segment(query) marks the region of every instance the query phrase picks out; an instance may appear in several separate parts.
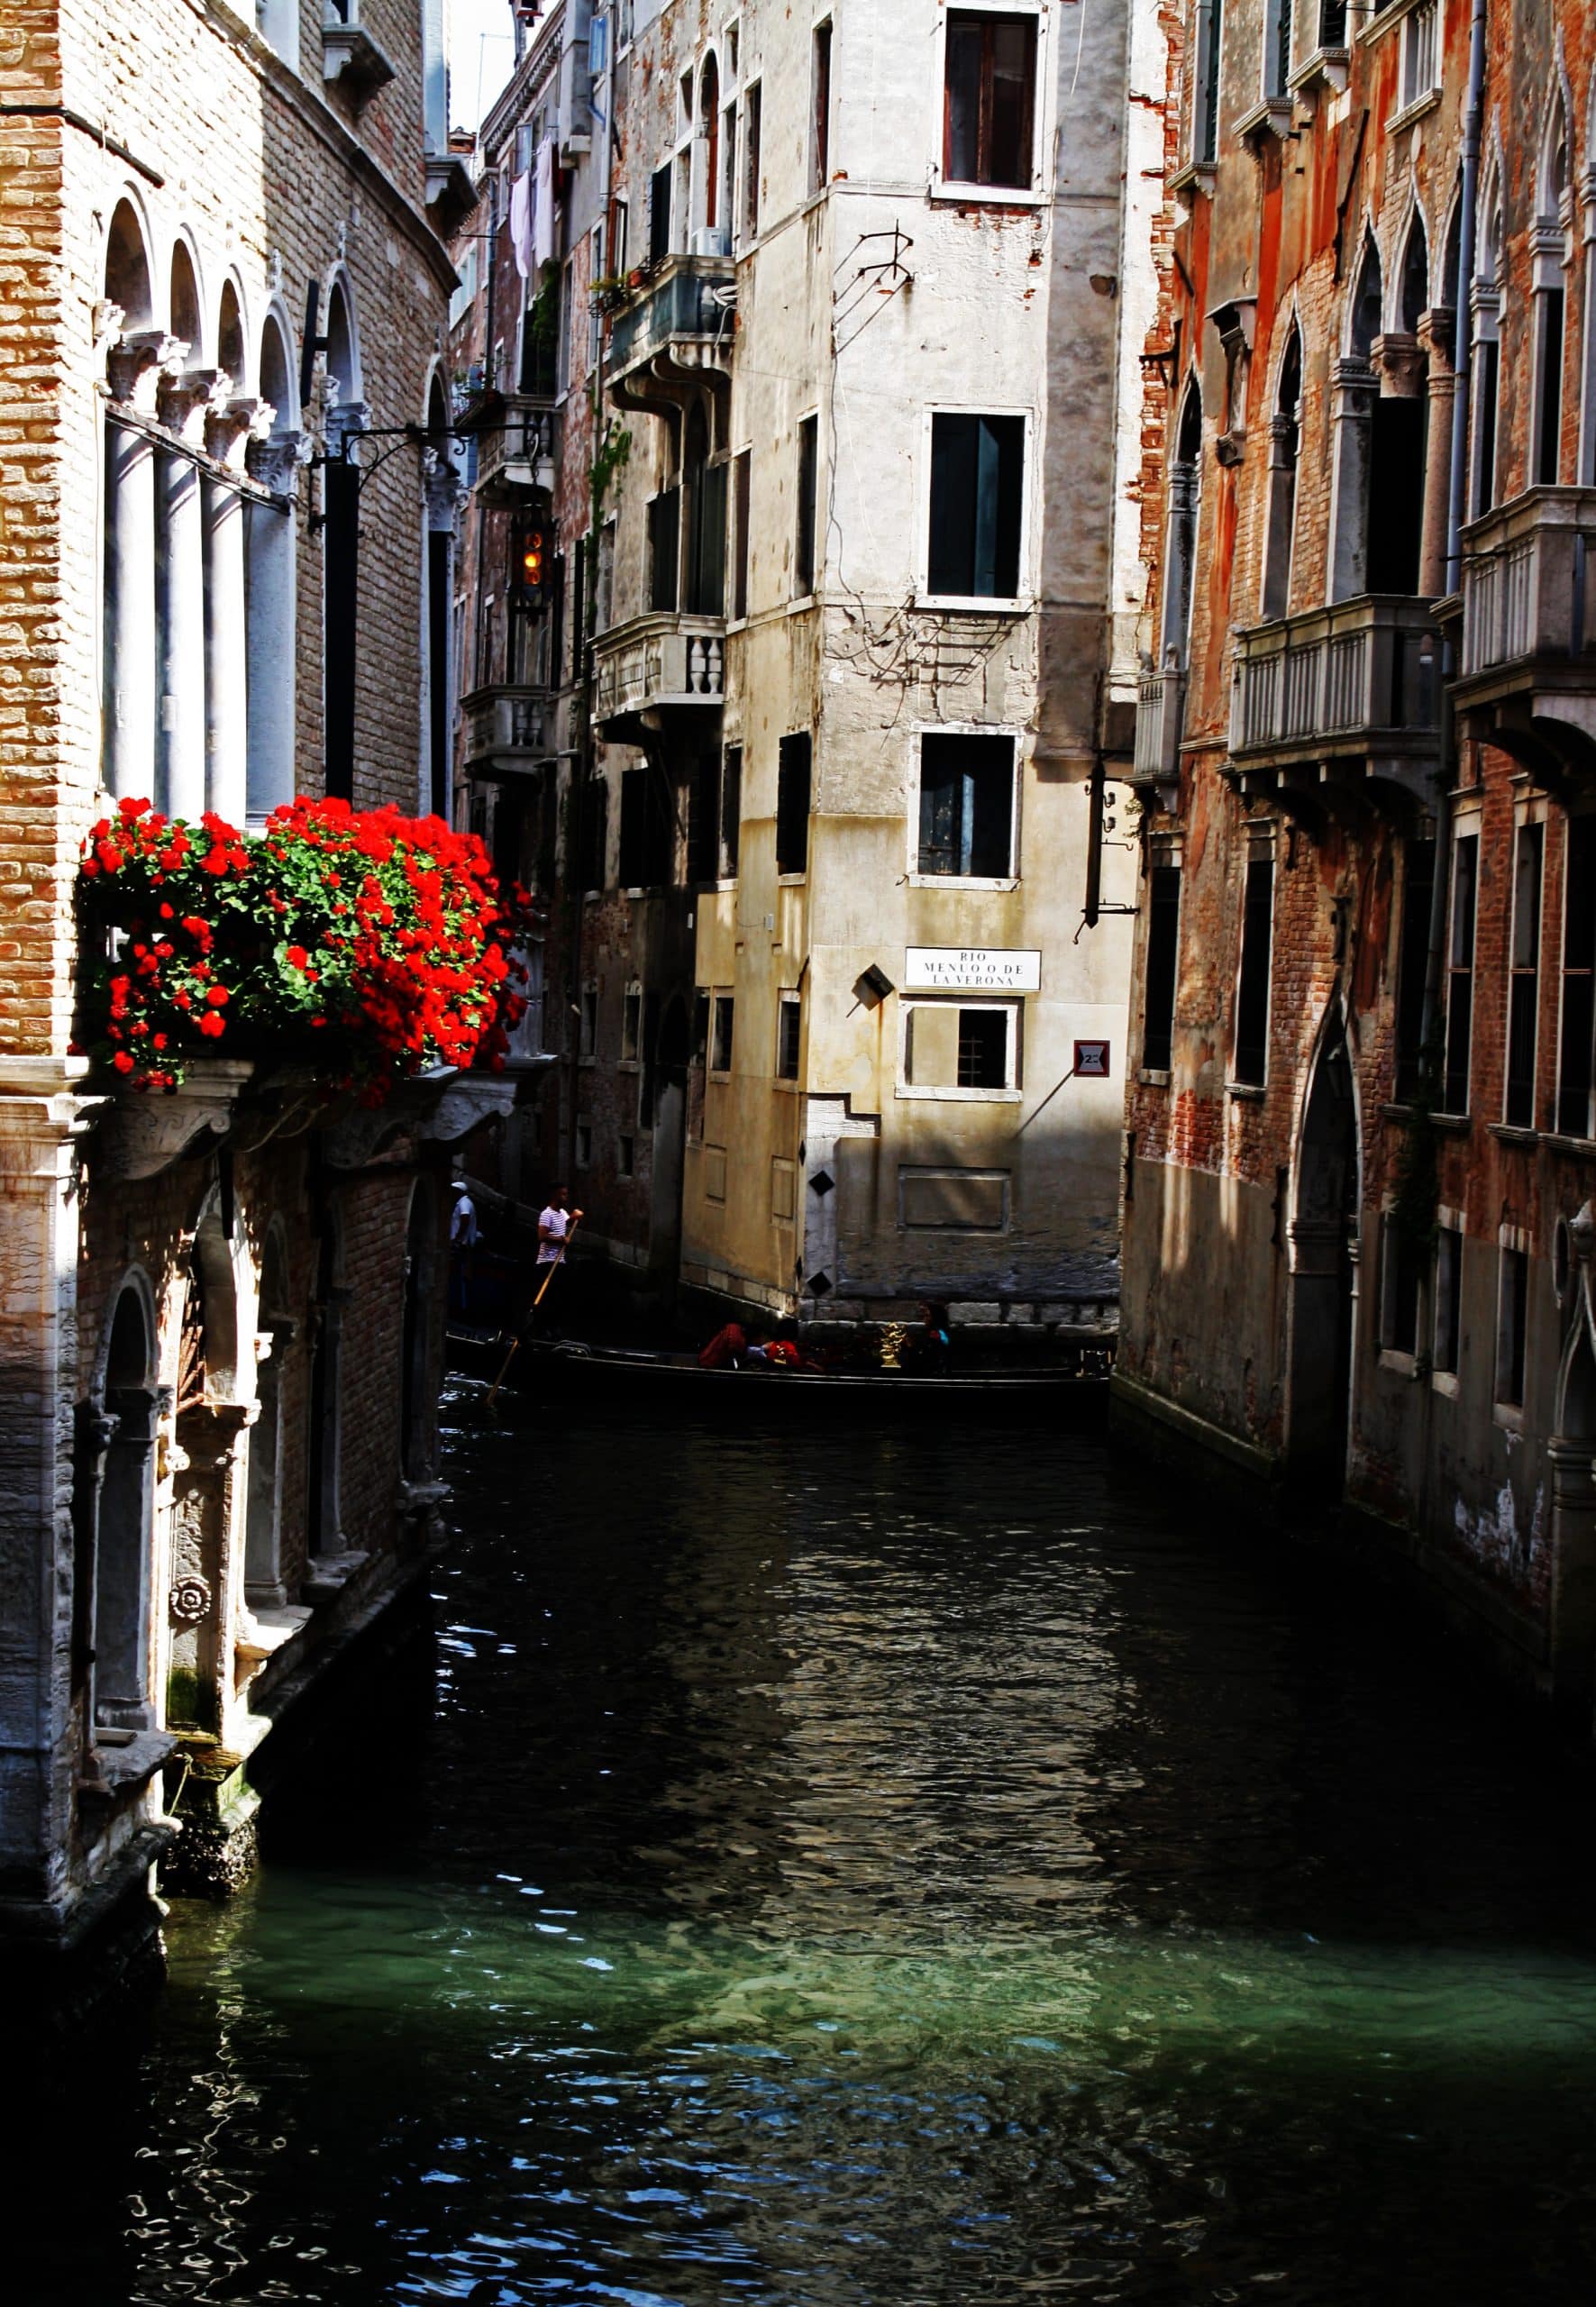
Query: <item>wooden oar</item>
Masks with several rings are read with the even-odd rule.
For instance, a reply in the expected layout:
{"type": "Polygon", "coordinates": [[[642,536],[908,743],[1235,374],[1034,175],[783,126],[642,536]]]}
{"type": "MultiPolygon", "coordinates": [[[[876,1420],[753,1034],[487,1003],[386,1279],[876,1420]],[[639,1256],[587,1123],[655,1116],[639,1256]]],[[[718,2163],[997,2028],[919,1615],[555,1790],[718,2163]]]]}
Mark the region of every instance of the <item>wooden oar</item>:
{"type": "MultiPolygon", "coordinates": [[[[534,1297],[524,1321],[529,1324],[536,1312],[560,1265],[563,1263],[568,1247],[579,1226],[582,1213],[579,1210],[573,1216],[571,1224],[534,1297]]],[[[505,1381],[521,1342],[521,1334],[517,1333],[512,1343],[504,1363],[488,1395],[487,1407],[491,1409],[505,1381]]]]}

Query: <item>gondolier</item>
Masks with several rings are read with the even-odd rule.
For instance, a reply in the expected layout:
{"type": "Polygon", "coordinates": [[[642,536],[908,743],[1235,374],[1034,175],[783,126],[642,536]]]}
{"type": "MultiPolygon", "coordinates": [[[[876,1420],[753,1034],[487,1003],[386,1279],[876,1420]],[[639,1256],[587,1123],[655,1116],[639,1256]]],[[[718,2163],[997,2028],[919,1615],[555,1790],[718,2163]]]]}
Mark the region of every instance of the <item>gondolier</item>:
{"type": "Polygon", "coordinates": [[[581,1213],[569,1210],[569,1187],[561,1183],[554,1186],[549,1204],[541,1211],[538,1225],[537,1263],[540,1270],[563,1262],[566,1242],[574,1221],[581,1213]]]}

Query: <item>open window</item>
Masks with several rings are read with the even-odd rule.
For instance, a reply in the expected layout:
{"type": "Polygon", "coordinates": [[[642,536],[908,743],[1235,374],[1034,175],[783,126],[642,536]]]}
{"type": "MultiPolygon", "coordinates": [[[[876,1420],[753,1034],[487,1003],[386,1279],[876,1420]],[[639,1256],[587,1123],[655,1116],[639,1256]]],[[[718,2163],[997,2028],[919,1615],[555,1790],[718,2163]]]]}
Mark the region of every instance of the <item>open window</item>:
{"type": "Polygon", "coordinates": [[[1299,330],[1293,325],[1281,364],[1276,389],[1275,409],[1271,426],[1270,470],[1263,609],[1265,619],[1281,618],[1289,613],[1300,454],[1302,388],[1301,340],[1299,330]]]}
{"type": "Polygon", "coordinates": [[[1145,1071],[1167,1076],[1172,1065],[1173,1021],[1178,971],[1181,868],[1177,855],[1169,843],[1156,840],[1148,876],[1147,928],[1144,984],[1143,1044],[1142,1066],[1145,1071]]]}
{"type": "Polygon", "coordinates": [[[795,597],[806,597],[814,592],[816,571],[817,489],[818,479],[818,415],[811,413],[799,420],[798,430],[798,460],[793,588],[795,597]]]}
{"type": "Polygon", "coordinates": [[[810,190],[815,194],[826,188],[830,176],[833,27],[829,20],[815,27],[812,46],[812,99],[813,108],[810,190]]]}
{"type": "Polygon", "coordinates": [[[956,1001],[940,998],[903,1003],[902,1083],[909,1092],[978,1096],[1017,1092],[1019,1085],[1019,1003],[1001,1001],[956,1001]]]}
{"type": "Polygon", "coordinates": [[[801,875],[807,870],[809,822],[812,797],[812,740],[807,732],[782,736],[779,748],[776,843],[778,875],[801,875]]]}
{"type": "Polygon", "coordinates": [[[953,184],[1030,190],[1034,182],[1037,26],[1035,15],[955,9],[949,14],[945,43],[943,176],[953,184]]]}
{"type": "Polygon", "coordinates": [[[1519,825],[1515,839],[1511,931],[1509,949],[1509,1027],[1503,1118],[1509,1126],[1533,1128],[1536,1121],[1544,838],[1546,830],[1539,821],[1519,825]]]}
{"type": "Polygon", "coordinates": [[[1274,829],[1272,824],[1249,825],[1245,873],[1242,934],[1237,973],[1233,1066],[1233,1080],[1240,1085],[1262,1087],[1266,1080],[1270,1015],[1274,880],[1274,829]]]}
{"type": "Polygon", "coordinates": [[[933,597],[1013,599],[1019,595],[1026,424],[1023,416],[939,412],[932,417],[928,587],[933,597]]]}
{"type": "Polygon", "coordinates": [[[802,1019],[802,998],[798,992],[783,992],[779,996],[777,1028],[776,1076],[778,1080],[795,1082],[799,1079],[802,1019]]]}
{"type": "Polygon", "coordinates": [[[1015,743],[1012,736],[936,732],[921,737],[920,792],[917,864],[919,873],[956,879],[1008,880],[1014,871],[1015,786],[1015,743]]]}

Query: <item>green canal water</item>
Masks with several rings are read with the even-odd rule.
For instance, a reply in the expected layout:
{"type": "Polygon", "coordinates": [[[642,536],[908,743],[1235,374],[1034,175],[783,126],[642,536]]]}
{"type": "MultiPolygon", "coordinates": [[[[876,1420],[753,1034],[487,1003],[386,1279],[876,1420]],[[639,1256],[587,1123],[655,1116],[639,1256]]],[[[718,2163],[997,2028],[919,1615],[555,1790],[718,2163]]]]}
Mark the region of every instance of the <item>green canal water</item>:
{"type": "Polygon", "coordinates": [[[1111,1464],[1099,1440],[1045,1431],[719,1432],[560,1416],[490,1427],[465,1386],[448,1409],[458,1539],[436,1577],[433,1635],[277,1802],[260,1877],[232,1907],[173,1912],[170,1983],[133,2056],[78,2089],[47,2141],[51,2169],[78,2182],[74,2216],[32,2223],[22,2295],[77,2302],[558,2302],[558,2307],[914,2307],[914,2302],[1321,2302],[1589,2301],[1596,2291],[1596,1888],[1591,1787],[1447,1668],[1383,1597],[1222,1525],[1181,1485],[1111,1464]]]}

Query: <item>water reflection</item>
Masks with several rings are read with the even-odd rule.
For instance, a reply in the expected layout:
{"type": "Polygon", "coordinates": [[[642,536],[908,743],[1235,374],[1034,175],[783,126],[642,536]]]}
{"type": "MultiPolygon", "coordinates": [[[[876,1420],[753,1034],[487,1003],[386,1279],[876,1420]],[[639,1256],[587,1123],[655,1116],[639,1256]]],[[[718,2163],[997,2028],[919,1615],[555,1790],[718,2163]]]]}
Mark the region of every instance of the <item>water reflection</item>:
{"type": "Polygon", "coordinates": [[[1596,1978],[1582,1782],[1568,1783],[1367,1609],[1337,1613],[1286,1564],[1191,1521],[1188,1502],[1110,1478],[1094,1445],[1026,1436],[997,1482],[980,1437],[488,1428],[463,1393],[451,1445],[463,1536],[439,1580],[436,1703],[419,1754],[367,1718],[330,1747],[242,1901],[174,1919],[172,1988],[102,2149],[103,2183],[36,2294],[141,2301],[549,2301],[896,2307],[913,2302],[1584,2299],[1596,2253],[1596,1978]]]}

